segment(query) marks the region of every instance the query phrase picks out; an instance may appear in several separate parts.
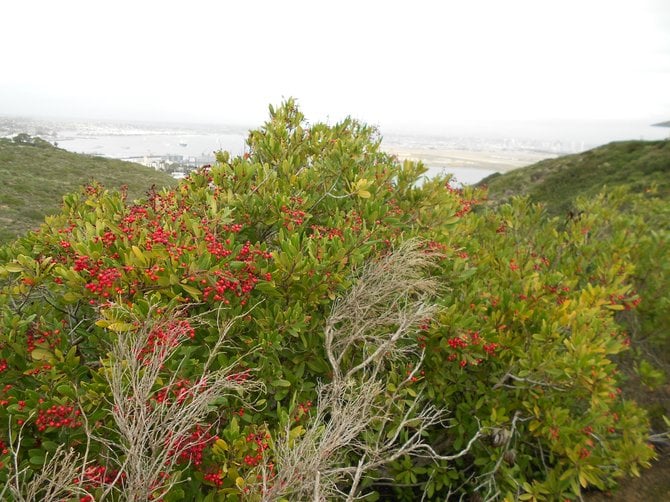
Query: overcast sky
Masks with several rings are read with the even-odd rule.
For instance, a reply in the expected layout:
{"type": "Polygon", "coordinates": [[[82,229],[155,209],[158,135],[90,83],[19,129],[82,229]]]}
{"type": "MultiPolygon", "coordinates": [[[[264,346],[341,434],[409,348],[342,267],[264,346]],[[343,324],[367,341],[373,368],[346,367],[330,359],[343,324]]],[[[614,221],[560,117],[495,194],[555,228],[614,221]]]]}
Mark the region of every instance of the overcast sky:
{"type": "Polygon", "coordinates": [[[655,121],[670,119],[670,0],[578,0],[308,1],[159,1],[131,0],[40,1],[14,0],[1,5],[0,115],[56,116],[187,122],[256,124],[266,117],[268,103],[279,103],[283,97],[296,96],[309,119],[336,120],[348,114],[386,128],[427,128],[463,122],[552,119],[613,119],[655,121]]]}

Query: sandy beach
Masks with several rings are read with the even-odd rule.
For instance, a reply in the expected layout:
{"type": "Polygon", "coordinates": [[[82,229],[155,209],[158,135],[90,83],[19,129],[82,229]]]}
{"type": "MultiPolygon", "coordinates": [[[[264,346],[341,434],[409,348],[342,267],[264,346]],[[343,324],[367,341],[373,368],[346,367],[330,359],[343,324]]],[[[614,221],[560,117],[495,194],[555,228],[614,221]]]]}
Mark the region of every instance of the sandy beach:
{"type": "Polygon", "coordinates": [[[526,166],[547,158],[552,158],[556,156],[548,153],[521,151],[480,151],[445,149],[434,149],[398,148],[390,145],[384,148],[389,153],[397,155],[400,160],[410,159],[423,161],[428,166],[435,169],[443,169],[447,171],[451,168],[457,168],[478,169],[488,171],[504,173],[520,167],[526,166]]]}

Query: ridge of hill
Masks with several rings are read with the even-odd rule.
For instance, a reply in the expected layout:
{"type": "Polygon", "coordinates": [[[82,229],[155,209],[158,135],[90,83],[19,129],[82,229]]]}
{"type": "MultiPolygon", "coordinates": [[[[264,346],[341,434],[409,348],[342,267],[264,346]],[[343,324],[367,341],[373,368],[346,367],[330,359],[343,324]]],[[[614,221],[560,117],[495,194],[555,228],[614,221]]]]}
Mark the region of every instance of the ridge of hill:
{"type": "Polygon", "coordinates": [[[579,196],[595,196],[605,187],[628,185],[632,191],[644,191],[655,185],[661,198],[670,198],[670,140],[659,141],[626,141],[610,143],[585,152],[547,160],[503,174],[494,174],[482,180],[479,185],[488,185],[490,199],[497,202],[503,202],[516,195],[528,195],[533,202],[543,202],[550,215],[570,214],[575,198],[579,196]]]}
{"type": "Polygon", "coordinates": [[[73,191],[92,181],[97,181],[107,188],[118,189],[123,185],[128,186],[128,199],[133,200],[142,196],[153,185],[161,187],[177,184],[173,178],[166,174],[141,165],[119,160],[74,153],[58,148],[39,138],[32,138],[24,133],[13,139],[0,139],[0,243],[6,242],[40,225],[46,215],[58,212],[62,196],[73,191]]]}

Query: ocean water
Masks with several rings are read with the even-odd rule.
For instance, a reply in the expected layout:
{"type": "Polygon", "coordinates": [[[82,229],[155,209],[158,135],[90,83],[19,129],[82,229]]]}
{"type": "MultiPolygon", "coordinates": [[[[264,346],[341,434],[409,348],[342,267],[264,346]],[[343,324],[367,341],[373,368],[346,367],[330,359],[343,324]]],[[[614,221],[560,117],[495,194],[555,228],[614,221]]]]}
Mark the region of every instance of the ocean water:
{"type": "Polygon", "coordinates": [[[98,155],[115,158],[131,158],[176,155],[199,158],[214,157],[214,152],[221,150],[230,151],[233,155],[243,154],[246,136],[239,133],[200,133],[191,131],[178,134],[161,132],[157,133],[125,135],[121,134],[111,135],[107,134],[91,136],[72,136],[57,140],[58,146],[72,152],[98,155]]]}
{"type": "MultiPolygon", "coordinates": [[[[51,120],[0,117],[0,136],[10,137],[21,132],[39,136],[69,151],[139,161],[145,157],[182,156],[186,161],[194,159],[203,164],[213,160],[215,151],[224,150],[238,156],[244,152],[248,128],[240,126],[210,125],[181,125],[153,123],[51,120]]],[[[512,152],[523,152],[544,155],[548,157],[582,151],[611,141],[629,139],[656,139],[667,138],[668,128],[650,127],[648,120],[635,123],[623,121],[591,121],[563,122],[515,122],[480,124],[464,124],[418,131],[383,131],[383,147],[403,149],[408,148],[426,151],[455,150],[508,154],[512,152]]],[[[495,172],[490,165],[452,165],[445,167],[427,160],[423,162],[430,168],[429,174],[451,173],[458,184],[472,184],[495,172]]]]}

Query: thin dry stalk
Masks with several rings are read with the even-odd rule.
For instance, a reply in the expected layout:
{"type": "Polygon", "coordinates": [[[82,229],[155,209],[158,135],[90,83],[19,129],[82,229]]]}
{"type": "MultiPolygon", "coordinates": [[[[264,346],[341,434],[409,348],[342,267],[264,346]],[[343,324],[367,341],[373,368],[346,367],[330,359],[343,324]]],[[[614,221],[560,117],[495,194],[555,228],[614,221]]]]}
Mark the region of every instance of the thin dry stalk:
{"type": "Polygon", "coordinates": [[[59,446],[51,456],[47,455],[42,470],[29,477],[28,468],[20,470],[18,464],[18,460],[23,434],[23,426],[20,430],[15,442],[11,436],[11,425],[8,429],[10,433],[10,450],[12,461],[9,467],[8,479],[0,493],[0,500],[13,500],[17,502],[32,502],[36,501],[53,502],[59,501],[73,497],[79,497],[91,495],[86,489],[75,482],[80,472],[81,466],[86,464],[86,459],[72,449],[66,449],[64,445],[59,446]]]}
{"type": "Polygon", "coordinates": [[[436,278],[426,277],[427,271],[435,265],[436,254],[430,254],[421,248],[418,241],[411,240],[402,244],[400,248],[364,268],[358,281],[345,296],[337,300],[326,324],[325,335],[326,352],[336,377],[352,377],[356,373],[372,366],[375,360],[386,358],[386,353],[392,353],[392,360],[413,349],[403,347],[399,341],[407,336],[417,324],[433,315],[436,306],[429,301],[440,290],[436,278]],[[363,358],[353,365],[344,360],[353,353],[363,358]],[[346,369],[346,376],[340,373],[346,369]]]}
{"type": "MultiPolygon", "coordinates": [[[[122,484],[121,495],[124,500],[132,501],[147,500],[150,495],[159,499],[171,489],[175,482],[173,477],[166,478],[164,473],[172,473],[182,454],[188,455],[188,450],[202,444],[202,436],[193,434],[195,427],[202,425],[212,402],[224,396],[238,395],[258,386],[251,381],[241,382],[231,378],[235,365],[217,370],[211,370],[211,363],[224,346],[223,342],[237,318],[229,322],[219,330],[219,336],[199,377],[183,395],[175,394],[178,372],[174,371],[166,384],[160,385],[164,364],[174,356],[185,333],[168,331],[174,326],[174,315],[156,322],[146,323],[139,330],[119,336],[111,351],[110,364],[105,374],[112,394],[112,414],[120,440],[114,444],[100,437],[123,461],[119,463],[118,477],[105,490],[105,496],[117,489],[118,483],[122,484]],[[168,343],[150,343],[150,338],[157,328],[168,334],[168,343]]],[[[182,358],[177,367],[185,363],[182,358]]]]}
{"type": "Polygon", "coordinates": [[[436,308],[430,301],[439,289],[436,280],[425,276],[434,263],[435,255],[426,254],[417,241],[410,241],[380,260],[365,267],[354,287],[335,304],[325,327],[325,349],[333,371],[332,381],[320,386],[312,424],[298,437],[292,437],[289,427],[275,445],[276,476],[272,479],[267,472],[263,473],[263,500],[270,501],[286,497],[297,500],[326,500],[335,498],[353,501],[360,497],[360,484],[366,474],[379,469],[405,455],[451,460],[466,454],[480,435],[475,435],[464,449],[451,456],[440,456],[423,439],[428,428],[444,423],[444,412],[426,403],[420,394],[410,405],[405,405],[407,395],[400,396],[419,368],[424,357],[421,353],[406,379],[391,392],[388,385],[388,372],[399,366],[405,368],[408,357],[416,352],[410,341],[417,325],[433,314],[436,308]]]}

